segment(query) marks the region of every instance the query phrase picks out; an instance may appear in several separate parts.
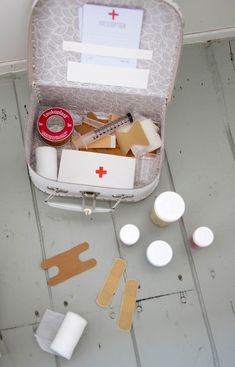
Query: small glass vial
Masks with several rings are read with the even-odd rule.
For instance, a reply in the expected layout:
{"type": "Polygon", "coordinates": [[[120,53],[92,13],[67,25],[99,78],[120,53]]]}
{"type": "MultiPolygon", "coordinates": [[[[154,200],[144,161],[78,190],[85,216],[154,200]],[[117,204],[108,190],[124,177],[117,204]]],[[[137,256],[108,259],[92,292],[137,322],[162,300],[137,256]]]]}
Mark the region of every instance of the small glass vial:
{"type": "Polygon", "coordinates": [[[191,245],[193,246],[191,247],[196,249],[203,248],[210,246],[213,243],[214,239],[214,235],[211,229],[207,227],[198,227],[193,233],[191,245]]]}

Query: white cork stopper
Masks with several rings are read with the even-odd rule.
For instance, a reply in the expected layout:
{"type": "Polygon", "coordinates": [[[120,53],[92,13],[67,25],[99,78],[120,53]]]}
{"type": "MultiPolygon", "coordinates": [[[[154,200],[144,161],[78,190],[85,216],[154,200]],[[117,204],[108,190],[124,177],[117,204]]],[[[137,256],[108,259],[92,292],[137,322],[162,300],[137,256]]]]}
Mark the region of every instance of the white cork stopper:
{"type": "Polygon", "coordinates": [[[180,195],[176,193],[171,191],[166,191],[168,192],[164,192],[157,197],[154,204],[154,210],[156,214],[161,220],[169,223],[174,222],[181,218],[184,213],[185,209],[185,203],[183,199],[180,195]]]}
{"type": "Polygon", "coordinates": [[[173,252],[171,247],[168,243],[164,241],[159,240],[153,242],[148,246],[146,254],[148,260],[153,266],[160,267],[166,266],[172,259],[173,255],[173,252]]]}
{"type": "Polygon", "coordinates": [[[140,236],[140,232],[137,226],[136,226],[132,224],[129,224],[125,225],[121,228],[119,236],[120,236],[120,240],[123,241],[121,242],[128,246],[131,246],[138,242],[140,236]]]}
{"type": "Polygon", "coordinates": [[[207,247],[211,245],[214,239],[214,235],[211,229],[207,227],[200,227],[196,229],[193,234],[193,241],[197,247],[207,247]]]}

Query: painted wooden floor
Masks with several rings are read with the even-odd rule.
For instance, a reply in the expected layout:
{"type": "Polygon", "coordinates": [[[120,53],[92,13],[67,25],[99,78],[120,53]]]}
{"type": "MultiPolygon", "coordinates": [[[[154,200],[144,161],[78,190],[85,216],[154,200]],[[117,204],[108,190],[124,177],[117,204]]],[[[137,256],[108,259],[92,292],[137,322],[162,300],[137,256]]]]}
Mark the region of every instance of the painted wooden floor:
{"type": "Polygon", "coordinates": [[[234,240],[235,208],[235,172],[234,168],[235,110],[235,40],[202,45],[186,46],[183,51],[180,67],[172,101],[168,109],[166,139],[166,157],[159,186],[150,197],[140,203],[120,205],[114,215],[106,214],[88,219],[81,215],[51,209],[44,204],[45,195],[31,185],[26,168],[22,136],[29,106],[29,93],[25,75],[0,78],[0,247],[1,251],[0,262],[0,367],[121,367],[153,367],[157,366],[172,367],[232,367],[235,363],[235,244],[234,240]],[[43,314],[47,308],[64,313],[69,310],[79,313],[88,320],[88,326],[71,360],[67,361],[44,353],[36,344],[34,333],[43,314]],[[90,242],[89,256],[97,258],[98,266],[90,271],[52,288],[47,287],[48,275],[39,266],[42,259],[52,256],[84,241],[90,242]],[[154,199],[159,193],[168,189],[175,190],[183,196],[186,202],[186,210],[183,220],[163,230],[155,226],[150,222],[149,211],[154,199]],[[112,308],[101,310],[94,301],[114,258],[119,256],[127,260],[128,266],[123,282],[113,301],[112,308]],[[141,285],[138,295],[137,309],[131,333],[121,332],[116,325],[123,285],[127,277],[137,278],[141,285]],[[148,244],[157,239],[167,240],[174,249],[174,260],[165,268],[155,269],[146,262],[145,253],[148,244]],[[189,239],[193,230],[199,225],[207,225],[215,231],[215,242],[210,248],[198,251],[190,248],[189,239]],[[128,222],[135,224],[141,229],[141,238],[138,244],[130,249],[122,246],[117,237],[119,229],[128,222]]]}

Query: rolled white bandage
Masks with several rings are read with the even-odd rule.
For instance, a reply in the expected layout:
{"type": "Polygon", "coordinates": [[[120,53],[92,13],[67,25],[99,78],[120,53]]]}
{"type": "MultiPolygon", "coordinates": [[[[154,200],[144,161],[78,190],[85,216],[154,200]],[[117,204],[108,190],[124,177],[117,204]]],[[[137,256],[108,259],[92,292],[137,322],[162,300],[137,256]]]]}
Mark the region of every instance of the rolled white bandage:
{"type": "Polygon", "coordinates": [[[56,148],[51,147],[47,146],[42,146],[37,148],[36,149],[36,171],[39,175],[49,179],[56,180],[57,180],[57,152],[56,148]]]}
{"type": "Polygon", "coordinates": [[[51,354],[60,356],[65,358],[70,359],[77,344],[88,322],[80,316],[74,313],[69,312],[65,315],[47,309],[43,316],[35,334],[36,339],[39,345],[42,350],[51,354]]]}
{"type": "Polygon", "coordinates": [[[80,339],[87,324],[87,321],[80,316],[72,312],[68,312],[63,321],[50,347],[55,353],[69,360],[70,360],[74,350],[80,339]]]}

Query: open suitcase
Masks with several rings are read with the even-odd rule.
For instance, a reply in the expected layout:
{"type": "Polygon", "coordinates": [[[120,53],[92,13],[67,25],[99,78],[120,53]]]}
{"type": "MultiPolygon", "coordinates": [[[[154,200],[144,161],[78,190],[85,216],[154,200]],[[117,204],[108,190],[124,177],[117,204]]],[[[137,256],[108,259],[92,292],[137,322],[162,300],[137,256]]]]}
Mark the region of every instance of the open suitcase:
{"type": "MultiPolygon", "coordinates": [[[[153,51],[152,60],[141,59],[137,60],[137,69],[149,69],[147,88],[96,84],[77,81],[68,81],[67,76],[68,62],[80,63],[81,53],[66,50],[62,47],[64,41],[79,43],[80,39],[79,8],[89,2],[85,0],[39,0],[34,2],[29,29],[29,48],[28,61],[29,79],[32,89],[31,103],[25,138],[26,157],[30,175],[35,186],[44,192],[48,193],[50,198],[47,202],[50,206],[68,210],[83,211],[87,214],[93,212],[106,212],[115,208],[120,201],[134,202],[143,199],[153,192],[159,181],[164,152],[164,132],[166,107],[171,97],[182,46],[182,17],[176,4],[168,0],[121,0],[114,2],[110,0],[94,0],[91,4],[144,9],[144,14],[140,44],[140,49],[153,51]],[[37,133],[36,122],[40,113],[51,107],[59,107],[78,114],[88,111],[94,111],[106,114],[111,112],[120,115],[124,115],[130,111],[136,111],[156,122],[160,126],[162,143],[160,153],[156,157],[156,162],[152,181],[142,185],[137,185],[132,189],[125,189],[101,187],[61,182],[45,178],[36,173],[35,152],[36,147],[41,143],[37,133]],[[83,198],[82,205],[50,201],[53,196],[61,196],[83,198]],[[96,199],[117,201],[112,209],[98,208],[95,203],[96,199]],[[90,198],[94,201],[92,208],[86,208],[85,198],[90,198]]],[[[62,148],[58,148],[59,154],[62,148]]]]}

